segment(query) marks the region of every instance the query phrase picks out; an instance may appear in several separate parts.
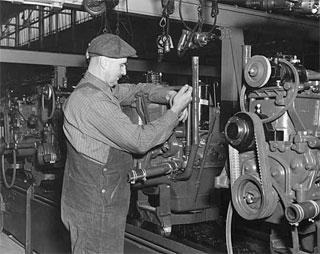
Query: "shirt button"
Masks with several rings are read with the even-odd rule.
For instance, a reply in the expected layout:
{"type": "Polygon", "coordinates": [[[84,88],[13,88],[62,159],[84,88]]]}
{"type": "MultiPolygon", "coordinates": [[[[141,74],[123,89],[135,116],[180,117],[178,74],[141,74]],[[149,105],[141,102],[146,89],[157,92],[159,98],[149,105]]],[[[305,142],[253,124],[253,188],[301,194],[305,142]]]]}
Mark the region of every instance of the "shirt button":
{"type": "Polygon", "coordinates": [[[107,170],[107,168],[103,168],[103,171],[106,172],[107,170]]]}
{"type": "Polygon", "coordinates": [[[104,193],[107,191],[104,189],[102,189],[101,192],[104,193]]]}

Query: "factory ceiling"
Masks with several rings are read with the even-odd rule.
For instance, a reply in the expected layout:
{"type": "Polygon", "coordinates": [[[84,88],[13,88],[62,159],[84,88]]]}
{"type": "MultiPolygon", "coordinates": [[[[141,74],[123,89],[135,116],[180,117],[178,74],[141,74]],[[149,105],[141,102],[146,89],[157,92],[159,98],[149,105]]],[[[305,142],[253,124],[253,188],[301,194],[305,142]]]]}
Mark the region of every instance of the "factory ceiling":
{"type": "MultiPolygon", "coordinates": [[[[27,1],[23,0],[9,1],[0,0],[1,44],[2,48],[11,48],[26,50],[67,53],[83,55],[88,44],[92,38],[105,31],[116,33],[129,42],[136,48],[140,59],[155,62],[159,61],[157,39],[164,31],[161,25],[163,10],[161,3],[169,2],[169,0],[133,0],[120,0],[118,6],[104,13],[97,15],[88,14],[83,6],[83,0],[53,0],[47,1],[41,0],[27,1]],[[67,20],[71,20],[71,26],[54,27],[43,35],[39,35],[41,28],[35,23],[29,22],[35,13],[40,13],[33,19],[38,20],[47,18],[51,20],[45,27],[52,26],[50,22],[59,18],[60,26],[64,15],[67,20]],[[26,43],[21,43],[24,35],[22,29],[32,31],[36,31],[38,37],[31,39],[26,43]],[[8,29],[13,29],[14,33],[8,33],[8,29]],[[19,36],[15,31],[20,31],[19,36]]],[[[173,43],[174,48],[164,55],[162,62],[176,63],[180,64],[190,62],[190,55],[199,55],[202,64],[220,67],[221,53],[221,45],[220,34],[221,28],[238,28],[243,30],[245,43],[253,46],[253,54],[257,53],[269,55],[275,54],[280,51],[285,54],[296,54],[304,59],[305,63],[312,68],[319,69],[319,14],[302,13],[301,11],[276,13],[275,11],[255,10],[242,6],[243,1],[225,1],[216,5],[219,11],[215,21],[217,26],[213,29],[214,19],[212,15],[214,2],[210,1],[184,0],[174,0],[174,12],[169,15],[170,29],[169,33],[173,43]],[[216,37],[203,46],[188,50],[183,56],[177,54],[177,45],[186,27],[195,28],[199,19],[199,2],[203,3],[201,15],[203,19],[202,31],[211,31],[216,37]]],[[[260,6],[249,6],[258,10],[260,6]]],[[[1,68],[9,69],[2,64],[1,68]]],[[[2,84],[4,78],[2,74],[1,80],[2,84]]]]}

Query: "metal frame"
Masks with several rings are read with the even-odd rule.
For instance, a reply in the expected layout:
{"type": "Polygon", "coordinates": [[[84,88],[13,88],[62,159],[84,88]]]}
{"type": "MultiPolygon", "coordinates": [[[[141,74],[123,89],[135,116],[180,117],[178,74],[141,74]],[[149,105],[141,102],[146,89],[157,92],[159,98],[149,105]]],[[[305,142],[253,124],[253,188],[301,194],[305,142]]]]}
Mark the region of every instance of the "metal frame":
{"type": "MultiPolygon", "coordinates": [[[[0,48],[0,63],[32,64],[39,65],[59,66],[70,67],[86,67],[87,65],[84,55],[56,53],[22,50],[8,49],[0,48]]],[[[175,64],[154,62],[142,60],[133,59],[129,59],[128,71],[146,72],[151,70],[155,71],[169,74],[184,75],[191,75],[192,71],[189,65],[184,66],[175,64]]],[[[220,77],[220,72],[216,67],[212,66],[201,66],[200,71],[200,76],[216,77],[220,77]]]]}
{"type": "Polygon", "coordinates": [[[242,84],[242,78],[243,64],[242,55],[244,44],[244,38],[242,29],[231,28],[233,29],[227,28],[221,30],[222,49],[221,58],[221,119],[220,123],[223,128],[226,122],[235,112],[239,111],[239,96],[242,84]]]}

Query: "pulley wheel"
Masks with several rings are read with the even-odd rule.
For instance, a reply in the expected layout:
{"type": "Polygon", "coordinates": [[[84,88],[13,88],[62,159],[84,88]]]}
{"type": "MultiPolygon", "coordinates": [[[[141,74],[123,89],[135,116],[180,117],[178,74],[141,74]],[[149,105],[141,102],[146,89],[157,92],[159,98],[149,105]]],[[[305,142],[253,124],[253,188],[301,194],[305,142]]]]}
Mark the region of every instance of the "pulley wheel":
{"type": "Polygon", "coordinates": [[[271,65],[269,61],[266,57],[260,55],[256,55],[251,58],[250,59],[246,65],[244,71],[244,77],[248,85],[253,88],[260,88],[264,86],[268,81],[270,79],[271,73],[271,65]]]}
{"type": "Polygon", "coordinates": [[[237,179],[232,187],[232,199],[233,205],[236,210],[241,217],[248,220],[252,220],[259,219],[265,205],[265,198],[262,189],[260,181],[256,177],[249,175],[242,175],[237,179]]]}

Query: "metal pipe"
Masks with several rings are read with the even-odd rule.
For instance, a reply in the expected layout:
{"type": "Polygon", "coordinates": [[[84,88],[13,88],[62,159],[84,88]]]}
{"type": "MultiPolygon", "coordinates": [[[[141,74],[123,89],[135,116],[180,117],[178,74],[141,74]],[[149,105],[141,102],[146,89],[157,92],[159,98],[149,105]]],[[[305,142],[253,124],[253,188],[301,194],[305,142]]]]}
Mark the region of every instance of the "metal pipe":
{"type": "Polygon", "coordinates": [[[199,142],[199,132],[198,128],[199,122],[199,57],[193,55],[192,60],[192,84],[193,88],[192,101],[193,108],[192,109],[192,122],[193,140],[193,144],[198,144],[199,142]]]}
{"type": "MultiPolygon", "coordinates": [[[[189,157],[191,150],[192,135],[191,130],[192,132],[191,127],[191,120],[190,114],[188,118],[187,121],[187,128],[186,143],[185,152],[186,156],[188,156],[189,157]]],[[[191,109],[191,104],[188,105],[188,109],[189,115],[190,113],[191,115],[192,107],[191,109]]]]}
{"type": "Polygon", "coordinates": [[[307,79],[310,81],[320,80],[320,72],[318,72],[310,70],[306,70],[307,79]]]}
{"type": "Polygon", "coordinates": [[[39,6],[39,37],[40,45],[40,49],[43,49],[44,47],[44,8],[43,6],[39,6]]]}
{"type": "Polygon", "coordinates": [[[146,169],[142,168],[135,169],[128,172],[128,182],[134,184],[138,181],[146,181],[148,177],[160,176],[172,172],[178,168],[178,165],[174,162],[168,162],[164,163],[159,165],[160,166],[151,167],[146,169]]]}
{"type": "Polygon", "coordinates": [[[18,47],[19,45],[20,37],[19,39],[20,35],[20,31],[19,27],[20,23],[19,12],[16,16],[15,31],[15,47],[18,47]]]}
{"type": "Polygon", "coordinates": [[[297,204],[292,204],[287,207],[285,211],[285,216],[289,222],[289,223],[293,224],[301,222],[303,220],[308,219],[312,219],[319,215],[320,209],[319,205],[316,201],[310,200],[297,204]]]}
{"type": "Polygon", "coordinates": [[[190,155],[188,159],[187,165],[184,171],[180,174],[176,175],[175,180],[182,181],[188,180],[191,177],[193,169],[194,162],[198,151],[199,143],[199,101],[200,103],[199,94],[199,57],[193,55],[192,60],[192,85],[193,89],[192,100],[192,107],[191,111],[192,115],[191,114],[192,121],[191,125],[192,129],[192,143],[190,155]]]}
{"type": "Polygon", "coordinates": [[[243,54],[242,52],[243,56],[243,66],[247,66],[246,65],[251,57],[251,45],[243,45],[243,54]]]}
{"type": "Polygon", "coordinates": [[[155,178],[151,179],[147,179],[149,180],[145,182],[138,182],[135,184],[131,186],[134,188],[142,188],[156,186],[163,184],[171,185],[172,184],[172,180],[167,176],[162,176],[155,178]]]}
{"type": "Polygon", "coordinates": [[[188,180],[191,177],[193,169],[194,163],[198,150],[199,144],[193,144],[192,146],[190,155],[188,160],[187,165],[185,169],[182,173],[178,174],[175,176],[175,180],[182,181],[188,180]]]}

